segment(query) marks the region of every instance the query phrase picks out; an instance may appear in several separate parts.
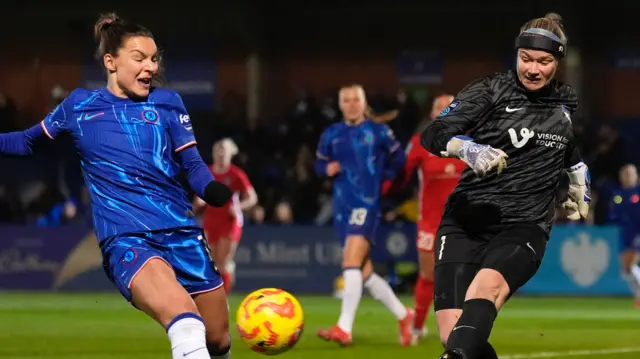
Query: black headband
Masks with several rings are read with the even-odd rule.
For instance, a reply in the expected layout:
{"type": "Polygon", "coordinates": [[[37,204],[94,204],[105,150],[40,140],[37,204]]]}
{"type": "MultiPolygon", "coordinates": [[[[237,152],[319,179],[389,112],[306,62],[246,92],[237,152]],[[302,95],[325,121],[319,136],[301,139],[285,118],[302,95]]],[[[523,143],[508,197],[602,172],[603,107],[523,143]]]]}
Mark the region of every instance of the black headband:
{"type": "Polygon", "coordinates": [[[562,42],[558,36],[547,30],[538,28],[531,28],[521,33],[515,40],[515,49],[524,48],[545,51],[550,53],[560,59],[566,55],[566,44],[562,42]]]}

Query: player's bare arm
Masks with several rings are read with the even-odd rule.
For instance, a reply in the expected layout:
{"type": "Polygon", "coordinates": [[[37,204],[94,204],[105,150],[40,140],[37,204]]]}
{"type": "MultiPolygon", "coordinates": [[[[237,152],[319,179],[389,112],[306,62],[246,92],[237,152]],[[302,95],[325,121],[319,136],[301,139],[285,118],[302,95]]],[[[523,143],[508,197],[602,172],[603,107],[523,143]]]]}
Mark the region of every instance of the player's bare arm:
{"type": "Polygon", "coordinates": [[[256,192],[253,186],[251,186],[245,191],[240,194],[240,202],[238,203],[238,207],[241,211],[245,211],[249,210],[255,206],[258,202],[258,197],[256,192]]]}

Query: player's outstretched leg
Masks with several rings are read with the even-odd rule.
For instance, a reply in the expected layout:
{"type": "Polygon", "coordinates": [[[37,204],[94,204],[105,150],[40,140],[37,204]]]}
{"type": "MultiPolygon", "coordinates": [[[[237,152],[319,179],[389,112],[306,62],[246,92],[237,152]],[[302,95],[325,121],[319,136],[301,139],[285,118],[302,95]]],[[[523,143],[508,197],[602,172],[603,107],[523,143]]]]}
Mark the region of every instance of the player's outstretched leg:
{"type": "Polygon", "coordinates": [[[342,261],[344,285],[342,300],[341,311],[337,325],[329,329],[322,329],[317,332],[317,335],[324,340],[336,342],[342,346],[348,345],[352,343],[352,331],[356,313],[362,294],[363,286],[362,267],[369,250],[369,242],[362,236],[356,235],[352,235],[347,237],[343,253],[343,263],[342,261]]]}
{"type": "Polygon", "coordinates": [[[414,320],[413,327],[412,344],[416,344],[421,339],[427,336],[427,329],[425,325],[429,309],[434,298],[434,255],[432,251],[419,250],[418,254],[419,264],[419,275],[416,282],[414,295],[416,316],[414,320]]]}
{"type": "Polygon", "coordinates": [[[179,284],[171,267],[162,259],[156,257],[147,260],[132,278],[130,282],[131,298],[134,305],[165,327],[171,343],[173,359],[184,359],[187,355],[189,359],[210,359],[206,339],[204,322],[193,300],[184,288],[179,284]]]}
{"type": "Polygon", "coordinates": [[[440,358],[447,359],[484,359],[480,355],[487,350],[488,341],[497,313],[497,308],[503,304],[510,293],[508,285],[500,273],[492,269],[484,269],[480,270],[471,284],[467,292],[467,300],[463,303],[462,313],[451,332],[446,342],[446,351],[440,358]]]}
{"type": "Polygon", "coordinates": [[[493,239],[494,246],[488,250],[482,261],[481,268],[467,289],[465,300],[462,306],[462,313],[448,337],[444,357],[448,359],[482,359],[494,351],[486,346],[498,311],[513,292],[528,282],[536,273],[545,251],[546,243],[546,235],[538,225],[525,225],[514,227],[497,235],[493,239]],[[514,239],[527,241],[524,243],[515,243],[514,239]]]}
{"type": "MultiPolygon", "coordinates": [[[[434,291],[439,295],[434,298],[434,307],[440,340],[443,346],[446,348],[451,334],[459,319],[462,315],[462,310],[467,292],[478,271],[478,265],[470,263],[443,263],[438,267],[434,269],[434,281],[435,287],[434,291]]],[[[491,356],[492,347],[487,343],[485,343],[480,358],[485,359],[497,359],[497,356],[491,356]]],[[[460,353],[447,351],[440,358],[453,359],[458,359],[462,357],[460,353]]]]}
{"type": "Polygon", "coordinates": [[[379,301],[392,312],[397,319],[399,324],[400,345],[406,346],[410,345],[412,337],[412,330],[411,330],[415,315],[413,309],[406,308],[398,298],[387,281],[378,275],[373,270],[373,265],[370,259],[368,259],[362,269],[363,277],[365,278],[364,285],[368,290],[373,298],[379,301]]]}
{"type": "Polygon", "coordinates": [[[195,295],[194,300],[199,311],[205,323],[207,348],[211,358],[229,358],[231,342],[229,335],[229,330],[228,313],[229,309],[226,292],[221,287],[213,290],[195,295]]]}
{"type": "Polygon", "coordinates": [[[186,230],[177,230],[177,235],[172,236],[172,239],[184,244],[179,250],[173,250],[167,256],[172,264],[177,277],[180,282],[192,297],[203,320],[206,330],[206,346],[211,358],[230,358],[231,340],[229,330],[229,310],[226,293],[223,287],[223,282],[216,266],[211,259],[211,251],[202,235],[202,231],[189,229],[186,230]],[[195,238],[200,242],[196,246],[192,243],[191,238],[195,238]]]}

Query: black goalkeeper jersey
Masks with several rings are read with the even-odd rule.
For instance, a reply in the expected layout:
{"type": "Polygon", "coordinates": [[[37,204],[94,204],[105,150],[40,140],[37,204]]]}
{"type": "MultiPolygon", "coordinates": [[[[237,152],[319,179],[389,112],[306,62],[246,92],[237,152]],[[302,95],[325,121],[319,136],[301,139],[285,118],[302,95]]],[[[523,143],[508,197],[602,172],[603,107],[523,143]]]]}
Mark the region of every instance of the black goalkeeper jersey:
{"type": "Polygon", "coordinates": [[[550,231],[555,209],[554,199],[563,169],[571,167],[581,161],[573,136],[571,115],[577,108],[577,95],[571,87],[555,80],[538,92],[527,91],[521,84],[513,71],[494,74],[473,82],[460,92],[450,106],[428,125],[421,136],[421,143],[430,153],[437,154],[446,150],[446,143],[455,135],[467,135],[479,144],[485,144],[504,151],[509,156],[506,169],[499,175],[494,172],[482,178],[476,176],[470,168],[465,169],[458,185],[452,193],[445,208],[444,217],[456,218],[465,222],[482,222],[487,225],[529,222],[540,224],[545,230],[550,231]]]}

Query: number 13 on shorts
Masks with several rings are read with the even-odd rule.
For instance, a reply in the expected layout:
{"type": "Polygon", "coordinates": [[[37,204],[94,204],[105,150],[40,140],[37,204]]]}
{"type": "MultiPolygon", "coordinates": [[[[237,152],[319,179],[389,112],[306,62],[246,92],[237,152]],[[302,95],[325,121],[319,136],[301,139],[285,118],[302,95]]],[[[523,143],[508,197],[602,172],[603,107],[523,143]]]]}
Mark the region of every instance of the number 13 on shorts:
{"type": "Polygon", "coordinates": [[[363,208],[357,208],[352,210],[349,221],[349,225],[357,226],[361,226],[365,224],[367,217],[368,212],[367,209],[363,208]]]}

